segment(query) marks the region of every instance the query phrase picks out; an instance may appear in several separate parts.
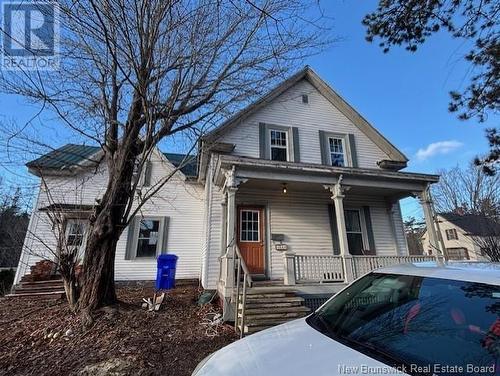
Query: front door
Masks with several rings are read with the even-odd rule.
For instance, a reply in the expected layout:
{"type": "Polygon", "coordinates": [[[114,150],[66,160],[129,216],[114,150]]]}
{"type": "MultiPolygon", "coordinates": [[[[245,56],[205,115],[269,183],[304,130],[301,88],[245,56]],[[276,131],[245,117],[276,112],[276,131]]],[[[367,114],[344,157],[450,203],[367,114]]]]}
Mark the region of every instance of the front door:
{"type": "Polygon", "coordinates": [[[238,244],[243,258],[251,274],[265,275],[265,270],[264,236],[264,222],[263,209],[259,207],[239,207],[238,212],[238,244]]]}

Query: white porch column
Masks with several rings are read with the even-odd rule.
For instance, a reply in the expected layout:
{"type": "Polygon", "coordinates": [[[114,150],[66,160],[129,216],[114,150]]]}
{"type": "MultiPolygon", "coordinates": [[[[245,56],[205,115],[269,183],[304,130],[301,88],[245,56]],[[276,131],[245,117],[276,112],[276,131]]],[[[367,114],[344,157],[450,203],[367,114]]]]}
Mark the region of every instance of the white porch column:
{"type": "Polygon", "coordinates": [[[295,252],[286,251],[283,253],[284,261],[284,285],[294,285],[296,284],[295,273],[295,252]]]}
{"type": "Polygon", "coordinates": [[[227,210],[226,219],[227,227],[225,231],[226,241],[226,250],[225,254],[227,262],[227,269],[226,287],[234,287],[235,257],[234,247],[236,244],[237,238],[236,230],[237,218],[236,197],[236,193],[240,184],[246,181],[246,179],[238,179],[235,175],[234,165],[232,169],[226,172],[225,192],[227,196],[227,210]]]}
{"type": "Polygon", "coordinates": [[[338,238],[339,238],[340,256],[342,257],[345,280],[347,282],[351,282],[354,278],[352,264],[352,257],[349,252],[345,220],[343,200],[345,198],[345,194],[351,187],[341,185],[343,177],[341,174],[336,184],[332,185],[325,185],[324,187],[332,193],[331,197],[334,203],[337,226],[338,238]]]}
{"type": "Polygon", "coordinates": [[[340,255],[343,256],[349,255],[347,236],[345,222],[344,209],[343,200],[345,196],[345,192],[350,188],[341,185],[342,179],[342,174],[337,183],[333,185],[325,185],[324,188],[330,190],[332,195],[331,198],[334,203],[338,234],[339,239],[340,255]]]}
{"type": "Polygon", "coordinates": [[[429,243],[435,256],[438,261],[440,260],[440,256],[444,255],[444,250],[440,241],[438,234],[436,230],[436,225],[435,220],[437,220],[434,215],[431,196],[428,185],[422,192],[416,192],[422,206],[423,211],[426,225],[427,232],[429,237],[429,243]]]}

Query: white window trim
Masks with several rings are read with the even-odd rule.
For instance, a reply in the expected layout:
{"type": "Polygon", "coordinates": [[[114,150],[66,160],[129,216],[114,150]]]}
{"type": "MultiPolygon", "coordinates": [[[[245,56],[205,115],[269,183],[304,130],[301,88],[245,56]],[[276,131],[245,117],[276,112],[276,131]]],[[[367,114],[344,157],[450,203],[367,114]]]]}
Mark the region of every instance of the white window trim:
{"type": "Polygon", "coordinates": [[[261,242],[262,235],[261,232],[261,225],[260,210],[254,209],[240,209],[239,218],[240,216],[239,231],[239,238],[240,242],[249,243],[257,243],[261,242]],[[243,226],[242,227],[243,221],[243,217],[241,214],[243,211],[257,213],[258,225],[258,240],[251,240],[253,241],[246,240],[242,240],[242,236],[243,226]]]}
{"type": "Polygon", "coordinates": [[[155,259],[160,254],[163,247],[164,218],[165,217],[145,216],[143,217],[139,217],[135,224],[134,233],[132,255],[132,259],[139,260],[146,260],[155,259]],[[142,220],[154,220],[159,221],[158,238],[157,247],[155,256],[148,256],[150,257],[143,256],[137,257],[137,249],[138,245],[140,224],[142,220]]]}
{"type": "Polygon", "coordinates": [[[330,147],[330,139],[341,139],[343,143],[344,151],[344,167],[352,167],[352,160],[350,146],[348,136],[347,134],[337,133],[326,132],[325,135],[326,148],[328,156],[329,165],[332,166],[332,163],[330,147]]]}
{"type": "MultiPolygon", "coordinates": [[[[359,217],[361,230],[363,249],[363,251],[369,250],[368,236],[368,232],[366,226],[366,220],[364,215],[364,211],[360,208],[356,207],[346,207],[345,209],[344,207],[344,212],[351,211],[356,211],[359,213],[359,217]]],[[[347,231],[347,227],[346,230],[346,234],[351,233],[358,233],[360,232],[347,231]]]]}
{"type": "Polygon", "coordinates": [[[266,150],[267,148],[266,155],[267,159],[271,160],[271,130],[285,132],[287,139],[287,162],[294,162],[294,158],[295,154],[294,148],[293,127],[291,126],[286,126],[271,124],[266,124],[266,150]]]}
{"type": "Polygon", "coordinates": [[[272,148],[286,149],[286,161],[290,161],[290,135],[288,130],[283,129],[280,127],[271,127],[268,129],[269,145],[269,151],[270,159],[272,159],[272,148]],[[286,145],[285,147],[278,145],[272,145],[271,140],[271,134],[273,131],[276,132],[280,132],[285,134],[286,145]]]}
{"type": "Polygon", "coordinates": [[[78,253],[82,258],[86,247],[87,241],[87,236],[89,227],[89,223],[88,219],[84,218],[66,218],[65,227],[64,232],[65,232],[64,236],[65,236],[66,247],[69,247],[68,242],[68,238],[70,234],[69,232],[70,230],[70,223],[75,222],[80,222],[84,224],[84,231],[82,235],[82,242],[78,247],[78,253]]]}

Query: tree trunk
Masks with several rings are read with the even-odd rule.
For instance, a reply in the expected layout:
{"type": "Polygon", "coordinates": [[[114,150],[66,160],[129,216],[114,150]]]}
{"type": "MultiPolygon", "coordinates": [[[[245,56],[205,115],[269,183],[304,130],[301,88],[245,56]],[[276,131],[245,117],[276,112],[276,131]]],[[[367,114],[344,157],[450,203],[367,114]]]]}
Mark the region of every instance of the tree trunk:
{"type": "Polygon", "coordinates": [[[131,189],[134,161],[137,154],[125,149],[124,154],[116,155],[114,162],[108,164],[109,177],[107,189],[91,221],[84,258],[83,267],[82,290],[78,302],[78,309],[83,315],[84,324],[88,325],[93,322],[92,313],[97,308],[113,304],[117,302],[114,279],[115,266],[114,266],[117,242],[125,227],[126,220],[124,219],[125,211],[134,194],[131,189]]]}

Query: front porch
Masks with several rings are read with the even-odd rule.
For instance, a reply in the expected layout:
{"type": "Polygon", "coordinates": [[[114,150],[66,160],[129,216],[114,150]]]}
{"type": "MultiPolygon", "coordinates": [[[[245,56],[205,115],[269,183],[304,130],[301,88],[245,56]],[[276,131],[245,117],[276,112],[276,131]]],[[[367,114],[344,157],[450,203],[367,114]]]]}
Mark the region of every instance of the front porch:
{"type": "Polygon", "coordinates": [[[220,157],[219,162],[214,171],[213,180],[223,193],[222,206],[221,245],[219,263],[218,292],[224,299],[226,311],[233,311],[238,283],[238,269],[246,281],[267,280],[273,285],[306,294],[333,294],[348,283],[371,270],[400,263],[436,260],[433,256],[409,256],[399,206],[399,199],[417,195],[421,200],[430,234],[434,234],[433,243],[438,255],[440,249],[428,187],[430,183],[438,180],[435,176],[353,168],[342,168],[273,161],[263,161],[225,155],[220,157]]]}

